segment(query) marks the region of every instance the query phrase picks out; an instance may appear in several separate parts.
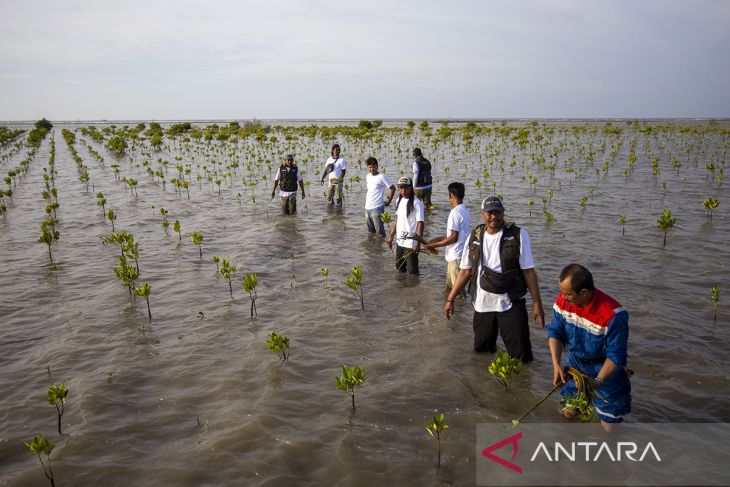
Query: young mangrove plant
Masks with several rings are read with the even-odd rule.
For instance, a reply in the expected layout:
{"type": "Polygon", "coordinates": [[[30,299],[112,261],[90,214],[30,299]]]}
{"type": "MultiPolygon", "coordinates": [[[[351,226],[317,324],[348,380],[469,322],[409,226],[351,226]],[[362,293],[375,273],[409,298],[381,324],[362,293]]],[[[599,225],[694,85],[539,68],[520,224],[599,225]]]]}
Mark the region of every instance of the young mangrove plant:
{"type": "Polygon", "coordinates": [[[166,235],[168,234],[168,228],[170,224],[169,220],[167,218],[168,212],[169,211],[163,208],[160,208],[160,214],[162,215],[163,219],[161,223],[166,235]]]}
{"type": "Polygon", "coordinates": [[[142,286],[134,289],[135,295],[140,296],[145,298],[147,306],[148,312],[148,316],[150,320],[152,319],[150,305],[149,298],[151,291],[151,285],[147,282],[143,282],[142,286]]]}
{"type": "Polygon", "coordinates": [[[322,266],[321,271],[324,281],[324,286],[325,288],[329,288],[328,279],[329,274],[329,270],[327,267],[323,267],[322,266]]]}
{"type": "Polygon", "coordinates": [[[104,214],[106,214],[105,206],[107,202],[106,198],[102,192],[98,192],[96,193],[97,205],[102,208],[103,215],[104,214]]]}
{"type": "Polygon", "coordinates": [[[346,286],[351,289],[356,296],[360,298],[361,303],[361,307],[364,311],[364,302],[362,286],[362,270],[361,266],[354,266],[352,270],[350,275],[346,276],[345,281],[346,286]]]}
{"type": "Polygon", "coordinates": [[[380,215],[380,218],[383,223],[387,225],[388,229],[388,234],[390,231],[390,227],[392,219],[391,215],[389,212],[385,211],[380,215]]]}
{"type": "Polygon", "coordinates": [[[717,309],[719,300],[719,292],[720,290],[719,285],[716,285],[711,288],[711,293],[713,305],[713,324],[716,324],[717,313],[717,309]]]}
{"type": "Polygon", "coordinates": [[[180,242],[181,240],[181,227],[180,223],[178,219],[175,219],[173,223],[173,229],[177,234],[178,232],[179,240],[180,242]]]}
{"type": "Polygon", "coordinates": [[[55,440],[49,443],[43,434],[39,434],[33,438],[30,443],[26,442],[24,443],[32,453],[37,455],[42,467],[44,475],[50,482],[52,487],[55,487],[54,477],[51,466],[50,456],[56,444],[55,440]],[[43,461],[42,454],[46,456],[46,462],[43,461]]]}
{"type": "Polygon", "coordinates": [[[591,421],[595,420],[595,414],[593,410],[593,399],[597,394],[592,385],[590,380],[576,369],[569,367],[566,371],[569,376],[574,380],[577,390],[573,396],[561,398],[561,408],[571,410],[577,413],[577,417],[582,421],[591,421]]]}
{"type": "Polygon", "coordinates": [[[352,368],[342,365],[343,375],[336,377],[336,384],[339,389],[344,392],[348,392],[351,394],[353,411],[355,409],[355,393],[363,384],[365,380],[365,375],[363,369],[358,365],[352,368]]]}
{"type": "Polygon", "coordinates": [[[712,220],[713,212],[713,210],[717,208],[719,205],[719,199],[708,197],[704,199],[703,206],[705,210],[707,210],[708,219],[712,220]]]}
{"type": "Polygon", "coordinates": [[[233,298],[232,291],[232,278],[236,271],[236,267],[230,264],[230,256],[221,261],[221,266],[219,271],[219,275],[228,281],[230,294],[231,298],[233,298]]]}
{"type": "Polygon", "coordinates": [[[214,255],[212,258],[213,261],[216,265],[216,272],[219,272],[220,270],[220,260],[219,256],[214,255]]]}
{"type": "Polygon", "coordinates": [[[619,215],[618,220],[622,227],[622,236],[625,236],[625,229],[626,217],[623,215],[619,215]]]}
{"type": "Polygon", "coordinates": [[[251,306],[250,313],[251,317],[257,316],[256,304],[257,295],[256,290],[258,286],[257,276],[256,273],[250,273],[252,274],[245,275],[242,284],[245,292],[249,293],[249,296],[251,300],[251,306]]]}
{"type": "Polygon", "coordinates": [[[113,209],[110,208],[107,212],[107,219],[111,222],[112,228],[112,232],[114,233],[115,232],[115,228],[114,223],[117,218],[116,214],[114,213],[113,209]]]}
{"type": "Polygon", "coordinates": [[[38,240],[38,243],[44,243],[48,246],[49,257],[52,265],[54,263],[52,257],[51,248],[54,242],[60,240],[60,232],[55,229],[55,220],[49,217],[41,223],[41,235],[38,240]]]}
{"type": "Polygon", "coordinates": [[[443,433],[449,426],[444,422],[444,413],[441,413],[436,416],[433,416],[431,420],[427,420],[425,427],[427,433],[437,441],[438,455],[437,467],[440,467],[441,459],[441,440],[440,438],[443,433]]]}
{"type": "Polygon", "coordinates": [[[666,237],[668,232],[675,226],[676,222],[676,218],[673,218],[670,210],[664,208],[663,213],[657,221],[657,225],[660,230],[664,233],[663,243],[663,247],[667,246],[666,245],[666,237]]]}
{"type": "Polygon", "coordinates": [[[203,236],[202,232],[196,231],[191,234],[190,237],[193,243],[199,247],[199,250],[200,258],[202,261],[202,246],[203,236]]]}
{"type": "Polygon", "coordinates": [[[66,387],[66,381],[60,383],[62,384],[49,386],[47,394],[47,399],[49,404],[54,405],[57,411],[57,423],[59,435],[62,435],[62,414],[63,416],[67,396],[69,391],[66,387]]]}
{"type": "Polygon", "coordinates": [[[518,359],[510,356],[508,353],[498,350],[495,358],[489,363],[488,370],[507,390],[509,380],[510,380],[513,375],[518,375],[522,370],[523,363],[518,359]]]}
{"type": "Polygon", "coordinates": [[[273,351],[283,361],[288,360],[289,354],[289,338],[284,335],[280,334],[277,330],[268,335],[267,340],[267,348],[273,351]]]}

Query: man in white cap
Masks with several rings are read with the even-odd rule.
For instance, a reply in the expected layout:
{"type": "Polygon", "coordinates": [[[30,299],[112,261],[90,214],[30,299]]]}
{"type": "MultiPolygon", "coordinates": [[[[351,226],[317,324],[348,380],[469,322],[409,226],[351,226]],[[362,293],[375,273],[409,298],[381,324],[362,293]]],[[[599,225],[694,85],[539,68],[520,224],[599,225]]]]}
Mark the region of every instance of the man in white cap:
{"type": "Polygon", "coordinates": [[[504,209],[501,199],[491,195],[483,200],[480,213],[484,224],[477,227],[472,231],[463,254],[456,283],[447,298],[444,310],[447,320],[453,315],[454,301],[465,285],[469,282],[474,308],[473,326],[474,332],[474,351],[479,352],[496,352],[497,334],[501,336],[509,355],[527,363],[533,361],[525,296],[529,289],[533,304],[533,314],[544,329],[544,316],[537,277],[535,272],[529,236],[525,230],[504,221],[504,209]]]}

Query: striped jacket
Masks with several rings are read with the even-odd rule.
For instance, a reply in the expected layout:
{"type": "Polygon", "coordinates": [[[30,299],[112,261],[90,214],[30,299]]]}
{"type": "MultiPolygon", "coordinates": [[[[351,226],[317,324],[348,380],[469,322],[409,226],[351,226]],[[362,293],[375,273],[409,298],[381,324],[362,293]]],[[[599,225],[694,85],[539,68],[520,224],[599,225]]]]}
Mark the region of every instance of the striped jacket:
{"type": "Polygon", "coordinates": [[[585,307],[579,307],[566,301],[561,292],[554,303],[552,321],[548,326],[548,338],[554,338],[559,340],[568,347],[570,354],[579,361],[593,361],[608,358],[621,367],[626,366],[627,356],[628,324],[628,312],[616,300],[595,288],[593,298],[585,307]]]}

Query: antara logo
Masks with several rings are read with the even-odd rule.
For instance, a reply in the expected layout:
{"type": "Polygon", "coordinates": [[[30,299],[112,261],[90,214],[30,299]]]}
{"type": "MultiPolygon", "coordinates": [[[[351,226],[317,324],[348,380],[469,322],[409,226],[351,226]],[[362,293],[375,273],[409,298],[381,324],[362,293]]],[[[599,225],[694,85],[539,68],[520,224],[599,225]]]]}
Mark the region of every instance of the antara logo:
{"type": "MultiPolygon", "coordinates": [[[[652,457],[658,462],[662,461],[657,450],[651,441],[641,448],[634,442],[617,442],[614,446],[607,442],[572,442],[564,444],[556,441],[550,449],[542,440],[536,447],[530,458],[529,462],[533,462],[541,457],[550,462],[566,461],[571,462],[583,461],[588,462],[596,462],[602,459],[614,462],[619,462],[625,459],[634,462],[643,462],[647,456],[652,457]]],[[[523,468],[513,462],[519,451],[519,442],[523,437],[524,433],[520,432],[483,449],[481,453],[485,457],[519,474],[523,473],[523,468]],[[512,453],[510,461],[493,453],[508,445],[512,445],[512,453]]]]}
{"type": "Polygon", "coordinates": [[[511,443],[512,447],[512,456],[511,460],[514,460],[518,454],[519,446],[518,442],[523,437],[523,433],[521,432],[494,444],[482,450],[482,455],[487,458],[496,462],[503,466],[516,472],[522,475],[522,468],[519,466],[513,463],[491,453],[511,443]]]}

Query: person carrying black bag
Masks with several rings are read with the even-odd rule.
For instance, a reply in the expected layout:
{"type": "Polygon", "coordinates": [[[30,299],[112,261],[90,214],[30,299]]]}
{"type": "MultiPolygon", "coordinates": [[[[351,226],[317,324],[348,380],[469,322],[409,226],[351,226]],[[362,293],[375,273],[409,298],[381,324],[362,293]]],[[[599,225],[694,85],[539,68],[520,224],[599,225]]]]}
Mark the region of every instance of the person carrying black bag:
{"type": "Polygon", "coordinates": [[[448,320],[454,313],[454,301],[464,287],[469,283],[474,307],[473,327],[474,331],[474,351],[479,352],[495,352],[497,335],[501,336],[508,354],[526,363],[533,361],[533,356],[530,339],[525,295],[529,289],[533,304],[533,314],[543,329],[545,324],[537,277],[535,272],[529,236],[526,231],[504,220],[504,207],[499,197],[491,196],[483,200],[480,213],[484,223],[471,232],[461,260],[459,273],[455,284],[448,296],[443,310],[448,320]]]}

